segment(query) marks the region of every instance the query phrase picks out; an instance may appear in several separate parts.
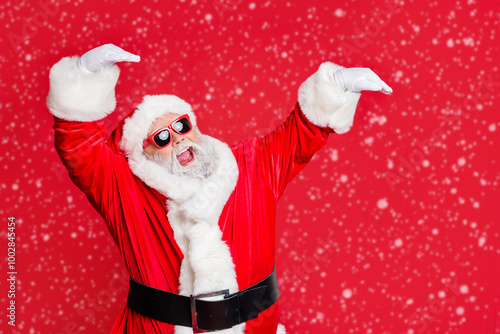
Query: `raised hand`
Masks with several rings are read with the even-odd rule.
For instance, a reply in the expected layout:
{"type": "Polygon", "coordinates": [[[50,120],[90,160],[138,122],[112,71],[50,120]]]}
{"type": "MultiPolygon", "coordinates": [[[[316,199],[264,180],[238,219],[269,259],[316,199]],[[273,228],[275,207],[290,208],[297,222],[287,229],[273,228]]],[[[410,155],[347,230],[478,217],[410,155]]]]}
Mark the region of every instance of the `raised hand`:
{"type": "Polygon", "coordinates": [[[335,81],[337,85],[345,90],[348,90],[353,92],[370,91],[379,91],[385,94],[389,94],[393,92],[392,88],[388,86],[385,82],[381,80],[379,76],[372,71],[371,69],[367,68],[345,68],[337,71],[333,74],[335,81]]]}
{"type": "Polygon", "coordinates": [[[80,57],[77,63],[77,68],[84,71],[95,72],[100,68],[112,66],[114,63],[123,61],[138,62],[140,61],[140,57],[124,50],[112,44],[106,44],[95,48],[87,52],[80,57]]]}

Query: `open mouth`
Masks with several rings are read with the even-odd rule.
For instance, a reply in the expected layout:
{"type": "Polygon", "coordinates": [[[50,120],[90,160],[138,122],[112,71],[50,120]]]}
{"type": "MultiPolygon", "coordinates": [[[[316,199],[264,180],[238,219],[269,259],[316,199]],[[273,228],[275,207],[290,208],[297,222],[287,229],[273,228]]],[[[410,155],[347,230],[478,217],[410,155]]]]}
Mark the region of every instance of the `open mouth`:
{"type": "Polygon", "coordinates": [[[194,155],[193,151],[191,147],[186,147],[176,155],[177,160],[178,160],[181,166],[186,166],[190,164],[194,161],[194,155]]]}

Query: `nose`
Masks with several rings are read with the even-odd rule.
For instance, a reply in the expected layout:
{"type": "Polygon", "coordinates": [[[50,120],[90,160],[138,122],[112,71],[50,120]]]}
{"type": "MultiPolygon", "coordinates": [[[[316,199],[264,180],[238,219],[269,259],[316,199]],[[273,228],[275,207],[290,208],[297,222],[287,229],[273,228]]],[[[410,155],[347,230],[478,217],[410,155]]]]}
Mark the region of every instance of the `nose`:
{"type": "Polygon", "coordinates": [[[172,145],[174,146],[178,145],[184,141],[185,140],[184,136],[176,133],[177,132],[171,131],[172,135],[172,145]]]}

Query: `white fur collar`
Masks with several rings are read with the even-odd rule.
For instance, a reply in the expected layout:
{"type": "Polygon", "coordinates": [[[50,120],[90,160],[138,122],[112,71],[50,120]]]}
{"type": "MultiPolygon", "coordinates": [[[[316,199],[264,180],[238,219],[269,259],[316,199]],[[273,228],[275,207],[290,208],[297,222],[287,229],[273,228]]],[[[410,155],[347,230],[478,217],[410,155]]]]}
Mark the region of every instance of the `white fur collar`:
{"type": "MultiPolygon", "coordinates": [[[[157,164],[145,158],[143,154],[128,156],[129,164],[133,172],[142,179],[145,183],[161,192],[167,196],[168,212],[167,216],[174,233],[174,237],[184,256],[181,266],[179,281],[179,293],[186,296],[195,295],[228,289],[233,293],[238,291],[238,287],[235,269],[228,245],[222,239],[222,233],[218,224],[219,218],[224,206],[235,188],[238,177],[238,169],[236,161],[229,147],[225,144],[213,138],[209,137],[204,140],[212,141],[216,145],[219,156],[219,162],[217,170],[209,177],[202,181],[193,179],[189,182],[167,172],[157,164]]],[[[239,334],[243,333],[244,325],[239,325],[227,330],[215,332],[217,333],[239,334]]],[[[183,334],[192,333],[192,328],[176,326],[175,334],[183,334]]]]}
{"type": "MultiPolygon", "coordinates": [[[[238,168],[236,160],[228,145],[212,137],[202,135],[204,139],[209,145],[213,145],[217,154],[218,164],[214,173],[205,179],[188,179],[171,174],[158,164],[146,158],[143,153],[142,142],[146,137],[151,123],[156,118],[162,116],[158,112],[141,104],[132,117],[126,120],[123,129],[123,135],[120,145],[127,155],[129,165],[133,173],[149,186],[167,196],[168,220],[174,232],[174,237],[184,256],[181,266],[179,281],[179,290],[181,295],[190,296],[227,289],[231,293],[238,292],[238,287],[235,269],[228,245],[222,239],[222,233],[218,224],[220,215],[227,201],[234,190],[238,179],[238,168]]],[[[244,324],[215,333],[239,334],[243,333],[244,324]]],[[[176,334],[193,333],[191,328],[176,326],[176,334]]],[[[169,112],[179,112],[170,108],[169,112]]]]}

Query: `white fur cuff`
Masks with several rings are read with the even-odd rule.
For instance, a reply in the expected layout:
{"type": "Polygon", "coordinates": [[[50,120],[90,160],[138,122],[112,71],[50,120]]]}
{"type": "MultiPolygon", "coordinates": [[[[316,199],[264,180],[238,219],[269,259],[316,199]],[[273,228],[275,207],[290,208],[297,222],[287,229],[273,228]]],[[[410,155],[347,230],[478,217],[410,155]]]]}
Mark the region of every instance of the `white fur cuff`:
{"type": "Polygon", "coordinates": [[[102,119],[114,110],[116,105],[115,88],[119,75],[119,68],[115,65],[108,67],[101,68],[97,73],[80,71],[76,66],[78,57],[65,57],[53,66],[50,71],[50,90],[47,99],[47,105],[50,111],[54,116],[71,121],[79,121],[83,122],[94,121],[102,119]]]}
{"type": "Polygon", "coordinates": [[[333,73],[344,68],[331,62],[326,62],[321,64],[317,72],[312,75],[300,86],[298,94],[298,101],[302,111],[309,121],[318,126],[323,127],[327,126],[333,129],[336,133],[341,134],[349,131],[352,125],[357,104],[361,94],[349,91],[345,91],[335,83],[333,73]]]}

